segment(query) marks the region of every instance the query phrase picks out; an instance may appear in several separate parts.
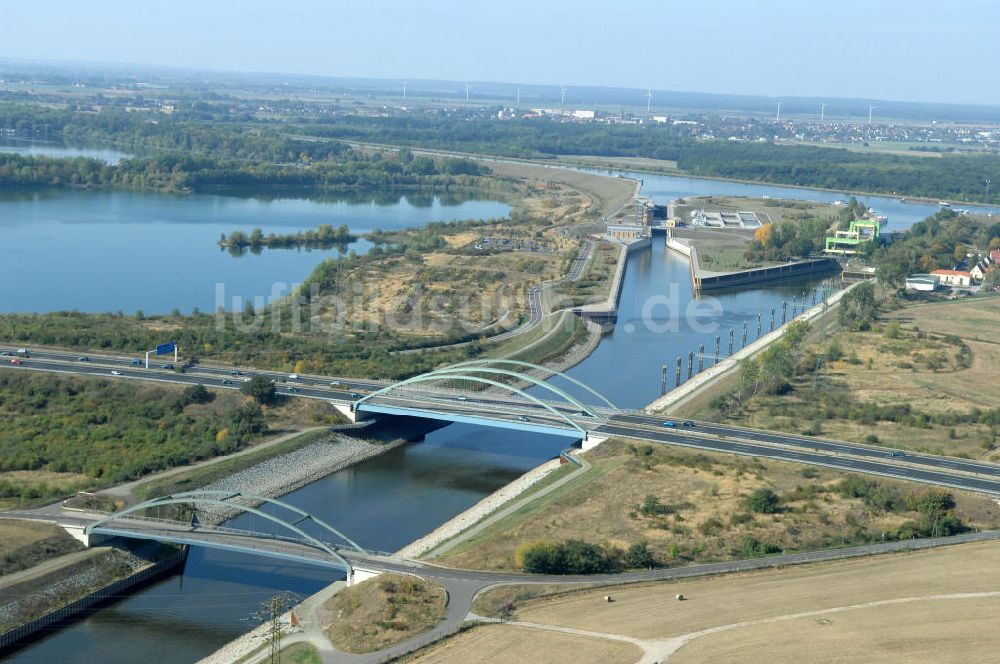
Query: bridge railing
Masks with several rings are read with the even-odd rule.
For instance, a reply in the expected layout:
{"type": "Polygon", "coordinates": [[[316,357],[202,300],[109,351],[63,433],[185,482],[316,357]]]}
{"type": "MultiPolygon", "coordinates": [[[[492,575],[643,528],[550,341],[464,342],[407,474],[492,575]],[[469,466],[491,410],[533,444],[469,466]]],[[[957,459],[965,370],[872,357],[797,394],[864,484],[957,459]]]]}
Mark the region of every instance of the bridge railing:
{"type": "MultiPolygon", "coordinates": [[[[103,526],[112,530],[115,524],[126,524],[130,521],[135,521],[184,527],[187,532],[210,532],[252,538],[275,540],[301,544],[309,541],[285,535],[240,529],[224,526],[200,523],[193,525],[188,522],[174,519],[168,519],[131,514],[115,518],[115,512],[99,512],[112,517],[112,521],[103,526]]],[[[338,551],[344,549],[344,545],[324,540],[318,540],[324,544],[338,551]]],[[[368,555],[379,555],[379,552],[364,550],[368,555]]]]}
{"type": "MultiPolygon", "coordinates": [[[[409,399],[423,401],[431,401],[453,405],[455,401],[462,397],[469,399],[481,400],[485,398],[483,394],[456,390],[446,390],[448,391],[399,388],[391,393],[379,396],[387,398],[409,399]]],[[[489,401],[497,403],[521,408],[528,412],[538,412],[540,408],[536,403],[515,397],[499,395],[489,395],[489,401]]],[[[615,409],[604,406],[588,405],[589,408],[599,414],[607,417],[622,412],[642,412],[637,410],[615,409]]],[[[539,400],[557,409],[567,409],[578,410],[571,403],[541,399],[539,400]]]]}

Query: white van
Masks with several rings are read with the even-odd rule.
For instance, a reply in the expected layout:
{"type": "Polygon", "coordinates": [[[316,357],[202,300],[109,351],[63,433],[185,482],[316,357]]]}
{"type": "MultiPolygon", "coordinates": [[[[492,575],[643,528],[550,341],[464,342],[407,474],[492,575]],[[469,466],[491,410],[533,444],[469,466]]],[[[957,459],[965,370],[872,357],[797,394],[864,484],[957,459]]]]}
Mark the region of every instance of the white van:
{"type": "Polygon", "coordinates": [[[287,381],[296,381],[299,379],[299,375],[295,373],[288,375],[287,381]]]}

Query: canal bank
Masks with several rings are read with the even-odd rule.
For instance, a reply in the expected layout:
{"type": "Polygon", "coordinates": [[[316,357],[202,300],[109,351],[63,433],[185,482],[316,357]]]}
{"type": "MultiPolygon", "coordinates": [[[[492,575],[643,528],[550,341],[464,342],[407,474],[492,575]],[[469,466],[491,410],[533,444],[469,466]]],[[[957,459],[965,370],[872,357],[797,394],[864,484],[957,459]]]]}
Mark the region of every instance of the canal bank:
{"type": "MultiPolygon", "coordinates": [[[[38,634],[73,621],[98,604],[119,598],[123,594],[132,592],[143,585],[168,575],[184,564],[188,553],[185,547],[164,557],[145,559],[133,553],[117,549],[96,552],[86,557],[93,560],[109,555],[121,558],[121,564],[129,565],[133,570],[128,575],[105,584],[17,626],[0,633],[0,653],[9,653],[24,645],[38,634]]],[[[75,587],[86,587],[93,584],[95,579],[100,577],[100,569],[96,566],[87,566],[84,557],[76,556],[85,566],[68,569],[69,576],[49,583],[50,577],[59,576],[63,570],[57,569],[47,575],[25,581],[32,588],[30,598],[34,603],[42,600],[49,592],[61,595],[74,592],[75,587]]],[[[21,594],[21,589],[15,584],[4,587],[4,594],[21,594]]],[[[6,604],[2,610],[26,610],[12,607],[17,600],[6,604]]]]}

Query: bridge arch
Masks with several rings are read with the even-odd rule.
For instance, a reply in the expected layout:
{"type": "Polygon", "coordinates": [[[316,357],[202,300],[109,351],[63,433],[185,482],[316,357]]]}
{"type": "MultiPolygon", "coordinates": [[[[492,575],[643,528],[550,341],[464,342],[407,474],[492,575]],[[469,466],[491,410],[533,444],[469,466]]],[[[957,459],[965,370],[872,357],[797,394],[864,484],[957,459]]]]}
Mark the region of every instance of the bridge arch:
{"type": "MultiPolygon", "coordinates": [[[[437,370],[404,380],[371,393],[363,397],[356,402],[355,407],[374,397],[388,393],[393,389],[417,383],[462,380],[494,386],[518,395],[544,408],[566,422],[586,439],[587,431],[581,427],[564,413],[552,407],[552,405],[513,386],[483,377],[455,372],[448,372],[444,370],[437,370]]],[[[590,412],[594,418],[599,417],[584,406],[580,406],[590,412]]],[[[520,375],[500,370],[494,370],[511,375],[520,375]]],[[[573,404],[579,404],[574,399],[573,404]]]]}
{"type": "Polygon", "coordinates": [[[156,507],[187,504],[200,504],[220,506],[261,517],[298,535],[311,545],[329,555],[344,566],[349,576],[353,573],[353,566],[337,550],[337,545],[331,546],[303,530],[299,525],[305,522],[311,522],[340,539],[351,549],[359,553],[367,553],[361,546],[328,523],[291,504],[272,498],[235,491],[209,490],[197,490],[154,498],[114,513],[86,526],[84,533],[89,535],[102,527],[111,527],[113,523],[122,517],[156,507]],[[292,521],[267,512],[254,506],[234,502],[234,499],[243,499],[256,504],[266,504],[273,505],[291,512],[299,517],[292,521]]]}
{"type": "Polygon", "coordinates": [[[479,359],[456,363],[445,368],[501,364],[514,366],[543,371],[549,374],[559,376],[590,393],[605,403],[611,409],[618,410],[617,406],[602,394],[581,381],[574,378],[563,372],[557,371],[545,366],[522,361],[499,358],[482,358],[479,359]]]}

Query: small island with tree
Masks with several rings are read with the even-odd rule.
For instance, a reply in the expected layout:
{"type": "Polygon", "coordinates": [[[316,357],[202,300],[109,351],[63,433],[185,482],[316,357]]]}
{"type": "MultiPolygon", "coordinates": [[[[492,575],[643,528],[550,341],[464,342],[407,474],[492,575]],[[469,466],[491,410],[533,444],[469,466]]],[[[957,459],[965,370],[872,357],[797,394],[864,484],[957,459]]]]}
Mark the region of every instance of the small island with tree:
{"type": "Polygon", "coordinates": [[[263,247],[274,248],[311,248],[328,249],[337,246],[343,246],[358,240],[359,236],[351,234],[349,227],[345,223],[336,228],[328,224],[320,224],[316,230],[309,230],[288,234],[278,234],[272,233],[265,236],[261,228],[256,228],[248,234],[242,231],[235,231],[227,235],[223,233],[219,240],[219,246],[237,254],[241,254],[248,250],[258,254],[263,247]]]}

